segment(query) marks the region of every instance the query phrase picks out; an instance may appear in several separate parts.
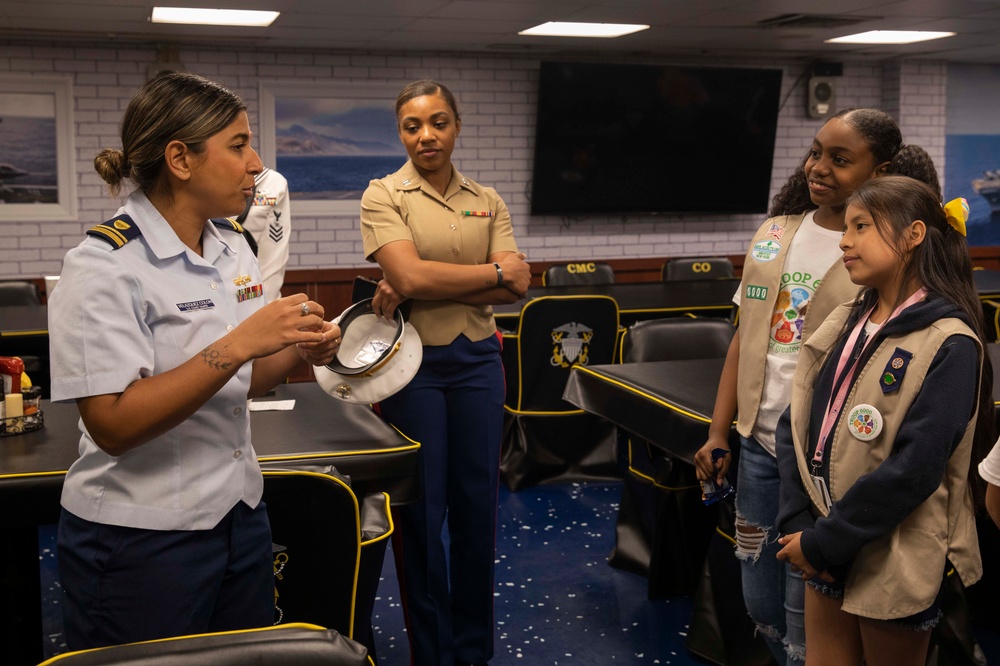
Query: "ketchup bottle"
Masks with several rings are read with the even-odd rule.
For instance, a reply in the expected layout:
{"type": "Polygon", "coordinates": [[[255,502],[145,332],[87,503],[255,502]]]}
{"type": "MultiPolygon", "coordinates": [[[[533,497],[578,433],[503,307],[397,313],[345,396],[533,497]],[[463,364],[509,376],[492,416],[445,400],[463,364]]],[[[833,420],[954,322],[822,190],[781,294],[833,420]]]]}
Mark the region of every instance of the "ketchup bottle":
{"type": "Polygon", "coordinates": [[[24,364],[21,358],[15,357],[8,357],[0,356],[0,378],[2,378],[4,394],[17,393],[21,393],[21,377],[24,370],[24,364]]]}

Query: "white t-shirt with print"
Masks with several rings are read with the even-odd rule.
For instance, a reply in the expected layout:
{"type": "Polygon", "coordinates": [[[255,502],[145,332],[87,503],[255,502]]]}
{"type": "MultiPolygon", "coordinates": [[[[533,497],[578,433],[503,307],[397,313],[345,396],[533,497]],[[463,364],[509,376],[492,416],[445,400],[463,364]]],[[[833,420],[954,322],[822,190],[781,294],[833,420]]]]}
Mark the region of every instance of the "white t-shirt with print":
{"type": "Polygon", "coordinates": [[[812,298],[822,279],[833,263],[842,259],[842,253],[839,247],[843,232],[826,229],[814,223],[814,212],[809,212],[794,236],[784,265],[774,311],[771,318],[763,393],[752,435],[771,455],[775,455],[775,431],[778,420],[789,404],[792,379],[802,340],[802,329],[805,315],[812,298]]]}

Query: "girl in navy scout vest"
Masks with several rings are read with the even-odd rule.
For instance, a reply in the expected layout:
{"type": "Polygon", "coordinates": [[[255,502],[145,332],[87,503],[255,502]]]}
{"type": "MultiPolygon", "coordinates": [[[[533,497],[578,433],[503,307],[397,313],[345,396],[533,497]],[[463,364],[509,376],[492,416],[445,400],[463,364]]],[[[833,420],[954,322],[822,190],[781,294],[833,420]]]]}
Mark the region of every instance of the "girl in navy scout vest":
{"type": "Polygon", "coordinates": [[[819,129],[801,167],[796,170],[773,201],[770,217],[754,235],[744,263],[741,286],[733,301],[740,307],[740,327],[731,344],[719,386],[708,440],[694,458],[700,480],[716,477],[719,483],[726,475],[732,455],[713,459],[713,449],[729,450],[729,434],[738,409],[740,444],[736,507],[736,555],[741,561],[743,598],[748,611],[779,664],[802,664],[806,651],[803,621],[804,585],[800,577],[774,557],[780,548],[774,528],[778,512],[779,475],[775,452],[775,428],[790,399],[792,376],[802,343],[839,304],[854,299],[858,292],[843,264],[839,247],[847,198],[865,181],[887,174],[900,174],[917,178],[937,189],[937,174],[930,156],[921,147],[903,144],[900,129],[892,117],[876,108],[840,110],[819,129]]]}
{"type": "Polygon", "coordinates": [[[839,306],[802,347],[793,382],[792,402],[779,423],[776,439],[781,480],[779,559],[788,562],[807,580],[804,617],[811,664],[924,664],[932,628],[942,615],[937,600],[944,576],[953,571],[966,586],[978,581],[982,571],[974,519],[973,460],[980,460],[990,442],[992,373],[982,354],[982,312],[973,281],[964,229],[969,207],[961,199],[942,207],[931,188],[910,178],[889,176],[863,183],[849,200],[841,249],[851,280],[864,288],[855,303],[839,306]]]}

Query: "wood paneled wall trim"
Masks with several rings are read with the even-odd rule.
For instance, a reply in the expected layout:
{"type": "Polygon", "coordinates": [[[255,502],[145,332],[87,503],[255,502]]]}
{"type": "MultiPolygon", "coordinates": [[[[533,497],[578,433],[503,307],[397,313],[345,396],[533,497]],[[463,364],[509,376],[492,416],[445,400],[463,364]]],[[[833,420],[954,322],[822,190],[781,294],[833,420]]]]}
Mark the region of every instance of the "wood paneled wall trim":
{"type": "Polygon", "coordinates": [[[991,270],[996,270],[1000,269],[1000,246],[974,246],[969,248],[973,266],[991,270]]]}
{"type": "MultiPolygon", "coordinates": [[[[379,278],[382,272],[377,268],[344,268],[287,270],[282,293],[286,295],[302,291],[328,308],[339,306],[341,310],[348,305],[354,278],[358,275],[379,278]]],[[[667,261],[668,257],[598,260],[585,260],[608,263],[613,267],[617,282],[647,282],[660,280],[662,265],[667,261]]],[[[541,286],[542,275],[549,266],[558,264],[573,263],[566,261],[542,261],[531,262],[533,286],[541,286]]],[[[744,254],[728,256],[737,271],[741,270],[744,254]]],[[[1000,247],[997,247],[997,255],[1000,262],[1000,247]]]]}

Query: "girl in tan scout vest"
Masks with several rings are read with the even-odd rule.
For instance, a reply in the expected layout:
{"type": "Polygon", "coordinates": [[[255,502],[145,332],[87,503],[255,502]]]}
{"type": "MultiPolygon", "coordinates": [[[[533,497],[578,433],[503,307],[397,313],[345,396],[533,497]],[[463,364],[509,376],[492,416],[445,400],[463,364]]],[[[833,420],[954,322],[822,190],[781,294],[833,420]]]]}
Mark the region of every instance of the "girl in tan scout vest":
{"type": "Polygon", "coordinates": [[[920,147],[903,145],[900,129],[889,115],[876,109],[847,109],[836,114],[820,128],[801,168],[797,169],[773,201],[770,219],[756,232],[744,263],[741,287],[734,300],[740,307],[740,328],[732,342],[721,379],[708,441],[695,457],[698,477],[724,479],[732,456],[725,455],[713,464],[712,449],[728,450],[729,433],[738,408],[737,429],[741,437],[736,503],[737,557],[741,560],[743,597],[750,614],[779,664],[801,664],[805,655],[803,616],[803,580],[775,557],[780,548],[774,527],[778,511],[779,477],[774,444],[775,427],[790,398],[792,375],[801,345],[836,306],[855,297],[859,288],[850,281],[838,246],[843,230],[846,199],[865,181],[885,173],[902,173],[937,186],[937,175],[930,157],[920,147]]]}
{"type": "Polygon", "coordinates": [[[992,375],[982,353],[982,313],[973,281],[964,228],[969,209],[963,199],[941,206],[934,191],[913,179],[893,176],[862,184],[848,202],[842,258],[853,282],[865,287],[855,303],[840,305],[803,346],[794,377],[791,405],[778,424],[777,442],[781,484],[779,559],[788,562],[808,581],[805,600],[808,664],[924,664],[932,627],[942,615],[936,603],[944,575],[953,568],[965,586],[977,582],[982,571],[974,518],[973,465],[989,445],[992,375]],[[988,415],[977,423],[977,413],[988,415]]]}

